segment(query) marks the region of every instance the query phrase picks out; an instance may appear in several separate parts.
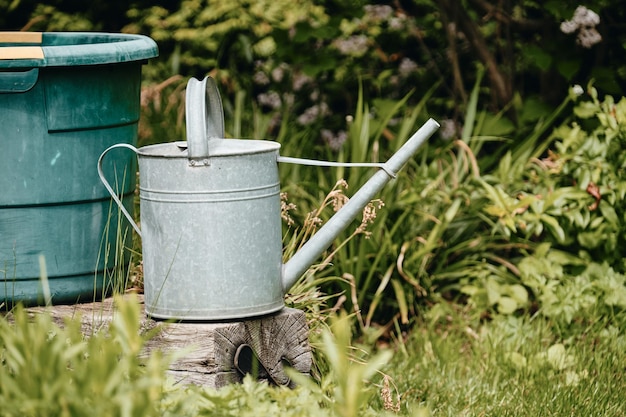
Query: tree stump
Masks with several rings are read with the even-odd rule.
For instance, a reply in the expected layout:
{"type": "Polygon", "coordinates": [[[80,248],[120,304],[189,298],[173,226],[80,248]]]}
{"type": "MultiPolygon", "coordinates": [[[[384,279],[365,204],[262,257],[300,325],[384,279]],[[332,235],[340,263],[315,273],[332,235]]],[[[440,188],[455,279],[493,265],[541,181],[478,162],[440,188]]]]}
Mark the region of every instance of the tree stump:
{"type": "Polygon", "coordinates": [[[157,348],[166,353],[184,351],[183,356],[174,361],[170,367],[170,374],[179,382],[220,387],[229,383],[240,382],[245,374],[250,373],[260,379],[265,379],[278,385],[292,385],[284,370],[285,363],[305,375],[310,372],[312,358],[308,338],[308,329],[303,312],[288,307],[277,313],[264,317],[225,323],[197,323],[193,322],[171,323],[160,323],[159,333],[146,344],[146,354],[157,348]]]}
{"type": "MultiPolygon", "coordinates": [[[[304,313],[298,309],[285,308],[280,311],[270,315],[242,320],[226,322],[170,322],[153,320],[141,313],[141,329],[154,331],[155,335],[146,342],[142,355],[148,355],[157,349],[166,354],[175,354],[175,359],[170,365],[168,373],[177,383],[201,385],[216,388],[241,381],[244,375],[250,373],[257,378],[279,385],[293,386],[283,369],[288,365],[301,373],[309,374],[312,363],[311,349],[308,340],[308,328],[304,313]]],[[[28,308],[33,313],[48,311],[58,324],[63,324],[64,319],[80,315],[83,333],[87,336],[108,326],[115,314],[115,308],[111,298],[101,302],[62,306],[28,308]]]]}

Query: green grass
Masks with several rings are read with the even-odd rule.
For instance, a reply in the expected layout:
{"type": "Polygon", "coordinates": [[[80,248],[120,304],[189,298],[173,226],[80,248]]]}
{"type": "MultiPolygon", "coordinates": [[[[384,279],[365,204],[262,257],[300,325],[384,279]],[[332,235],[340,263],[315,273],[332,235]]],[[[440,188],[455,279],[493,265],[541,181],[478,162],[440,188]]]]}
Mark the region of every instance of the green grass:
{"type": "Polygon", "coordinates": [[[172,385],[165,375],[168,359],[157,354],[144,359],[138,356],[144,343],[137,322],[140,305],[135,302],[118,300],[119,312],[109,332],[98,332],[85,339],[81,332],[79,321],[74,320],[59,328],[46,313],[30,317],[20,308],[8,315],[14,320],[0,319],[0,401],[0,416],[80,415],[173,416],[251,416],[262,415],[340,417],[366,416],[622,416],[626,415],[626,337],[621,330],[624,320],[620,315],[592,323],[576,322],[567,329],[555,328],[547,319],[498,315],[488,320],[477,320],[469,308],[443,303],[433,305],[409,331],[406,339],[378,352],[351,340],[350,329],[355,326],[355,318],[328,316],[328,326],[311,333],[312,342],[322,358],[320,380],[291,374],[299,386],[294,390],[272,387],[248,378],[242,385],[236,384],[217,390],[192,386],[172,385]]]}
{"type": "Polygon", "coordinates": [[[476,324],[457,315],[446,313],[436,318],[438,306],[422,324],[415,327],[405,343],[385,370],[394,380],[402,399],[402,412],[411,415],[417,407],[427,408],[433,416],[626,416],[626,336],[615,326],[597,323],[578,327],[564,340],[558,337],[548,321],[538,318],[498,316],[488,323],[476,324]]]}

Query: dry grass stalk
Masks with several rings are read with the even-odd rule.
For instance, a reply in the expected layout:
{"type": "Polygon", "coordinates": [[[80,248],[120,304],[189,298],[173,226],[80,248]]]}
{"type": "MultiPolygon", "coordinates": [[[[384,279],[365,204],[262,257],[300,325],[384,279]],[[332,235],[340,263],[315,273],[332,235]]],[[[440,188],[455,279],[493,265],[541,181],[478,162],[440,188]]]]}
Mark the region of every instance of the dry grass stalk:
{"type": "Polygon", "coordinates": [[[294,224],[294,220],[290,215],[290,211],[295,209],[298,207],[294,204],[288,202],[288,197],[287,193],[284,192],[280,193],[281,209],[281,218],[286,222],[287,226],[291,226],[294,224]]]}
{"type": "Polygon", "coordinates": [[[377,211],[384,207],[384,203],[381,199],[376,199],[371,201],[367,204],[363,210],[361,224],[357,228],[355,232],[357,234],[364,234],[366,239],[367,239],[371,236],[371,232],[367,231],[367,226],[373,223],[377,215],[377,211]]]}
{"type": "Polygon", "coordinates": [[[396,393],[396,400],[393,399],[390,384],[392,379],[388,375],[384,375],[383,380],[383,386],[381,391],[381,395],[383,402],[383,407],[385,410],[392,411],[396,413],[400,412],[400,395],[396,393]]]}

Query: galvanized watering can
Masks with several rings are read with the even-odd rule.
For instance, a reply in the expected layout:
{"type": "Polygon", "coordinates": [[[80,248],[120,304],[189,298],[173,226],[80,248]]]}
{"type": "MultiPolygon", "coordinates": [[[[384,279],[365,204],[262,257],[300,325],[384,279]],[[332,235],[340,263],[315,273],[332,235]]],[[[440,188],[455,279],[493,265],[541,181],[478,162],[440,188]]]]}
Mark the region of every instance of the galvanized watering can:
{"type": "Polygon", "coordinates": [[[315,164],[319,162],[279,156],[279,144],[271,141],[223,139],[223,111],[220,97],[213,80],[207,77],[202,82],[192,78],[187,85],[186,100],[187,141],[146,146],[138,149],[128,144],[113,145],[102,153],[98,162],[98,172],[103,183],[142,239],[146,314],[156,318],[186,320],[225,320],[258,316],[281,310],[284,305],[284,294],[385,185],[401,168],[417,150],[440,126],[431,118],[384,164],[343,164],[350,166],[376,166],[381,168],[286,264],[282,264],[282,236],[280,191],[278,162],[315,164]],[[102,159],[108,151],[117,147],[131,148],[139,156],[141,231],[127,212],[104,177],[101,169],[102,159]]]}

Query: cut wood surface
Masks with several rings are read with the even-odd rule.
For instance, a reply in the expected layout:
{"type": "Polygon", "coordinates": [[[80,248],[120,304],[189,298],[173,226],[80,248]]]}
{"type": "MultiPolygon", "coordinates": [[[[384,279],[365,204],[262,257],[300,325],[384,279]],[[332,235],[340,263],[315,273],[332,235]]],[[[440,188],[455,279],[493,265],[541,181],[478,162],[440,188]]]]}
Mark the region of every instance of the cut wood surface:
{"type": "MultiPolygon", "coordinates": [[[[155,335],[146,341],[143,354],[148,355],[155,350],[160,350],[167,354],[175,354],[175,360],[170,364],[169,375],[179,383],[190,383],[218,388],[227,384],[240,382],[246,373],[252,373],[258,378],[280,385],[292,385],[284,370],[285,364],[306,375],[310,372],[312,357],[308,337],[308,328],[304,312],[287,307],[274,314],[250,319],[226,322],[170,322],[154,320],[146,316],[143,307],[139,318],[142,331],[155,330],[155,335]]],[[[115,306],[111,297],[100,302],[47,307],[32,307],[27,310],[34,314],[47,311],[56,323],[62,325],[67,317],[81,317],[82,330],[86,336],[106,328],[115,315],[115,306]]],[[[141,303],[144,298],[137,296],[141,303]]]]}

